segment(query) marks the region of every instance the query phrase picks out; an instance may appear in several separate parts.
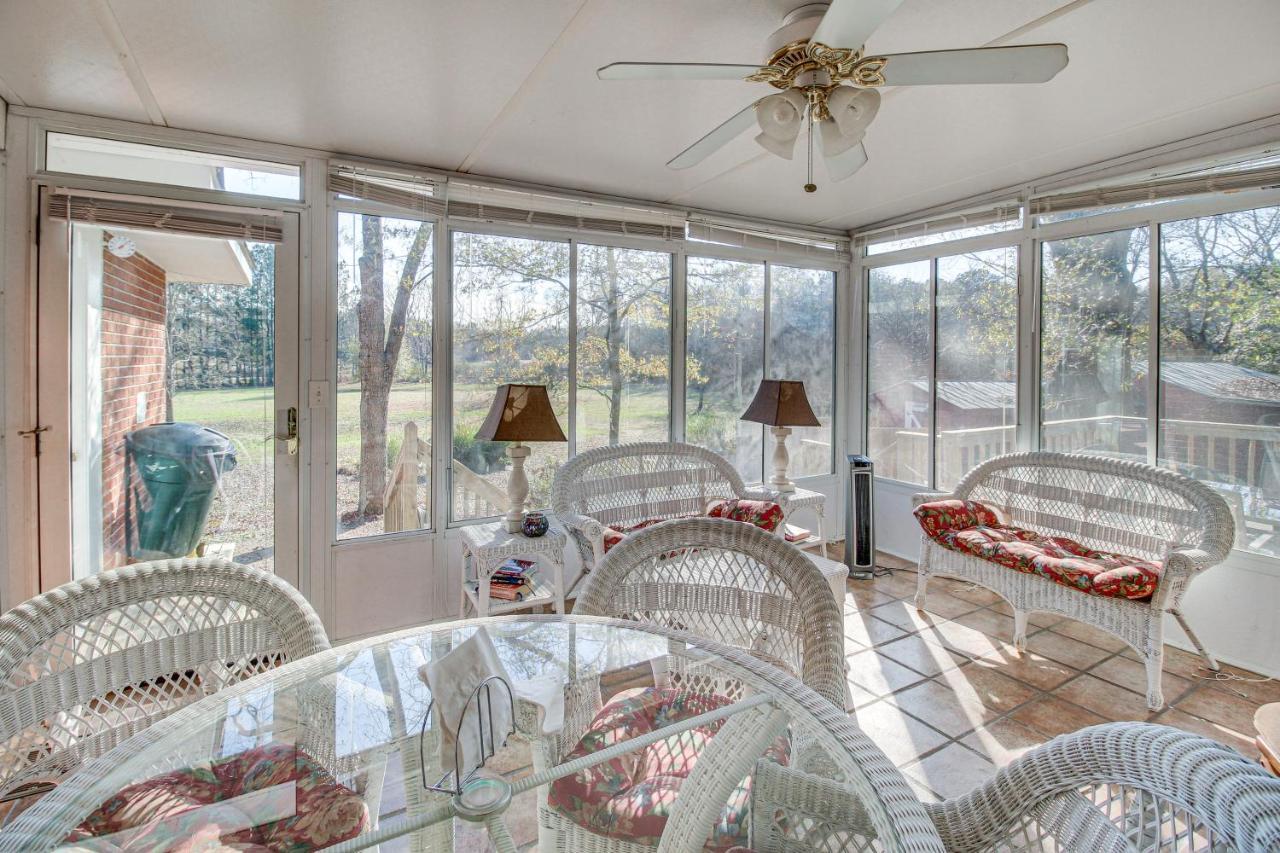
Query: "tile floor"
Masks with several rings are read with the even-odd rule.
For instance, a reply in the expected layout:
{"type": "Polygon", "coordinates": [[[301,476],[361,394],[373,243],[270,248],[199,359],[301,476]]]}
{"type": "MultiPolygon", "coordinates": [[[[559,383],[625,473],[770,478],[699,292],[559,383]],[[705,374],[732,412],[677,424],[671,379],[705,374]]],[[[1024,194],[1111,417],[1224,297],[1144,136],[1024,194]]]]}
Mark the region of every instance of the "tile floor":
{"type": "Polygon", "coordinates": [[[899,766],[923,797],[943,798],[963,793],[1027,750],[1062,733],[1106,721],[1147,720],[1200,733],[1254,757],[1252,717],[1259,704],[1280,701],[1280,683],[1224,664],[1225,680],[1214,680],[1197,656],[1171,647],[1166,652],[1164,685],[1167,707],[1154,715],[1146,710],[1144,669],[1133,652],[1111,636],[1081,624],[1043,615],[1031,616],[1027,652],[1021,655],[1012,645],[1012,619],[1007,604],[985,589],[947,579],[931,579],[926,613],[914,607],[915,565],[881,554],[883,564],[895,568],[894,574],[869,581],[848,581],[845,638],[857,723],[899,766]]]}
{"type": "MultiPolygon", "coordinates": [[[[1145,708],[1145,672],[1135,655],[1113,637],[1080,624],[1039,614],[1031,616],[1027,652],[1021,655],[1011,644],[1012,618],[1005,602],[982,588],[939,577],[930,582],[927,613],[915,610],[915,565],[883,554],[880,561],[894,573],[869,581],[848,581],[845,603],[845,641],[856,722],[896,763],[923,799],[941,799],[962,794],[985,780],[1022,753],[1058,735],[1106,721],[1150,720],[1202,734],[1254,757],[1252,716],[1260,703],[1280,701],[1280,682],[1224,665],[1229,680],[1210,680],[1198,657],[1171,647],[1166,652],[1164,684],[1167,707],[1154,715],[1145,708]]],[[[513,803],[509,823],[519,850],[536,848],[536,810],[531,797],[513,803]]],[[[482,831],[457,822],[457,849],[477,852],[492,849],[482,831]]],[[[512,779],[531,773],[527,750],[516,750],[498,768],[512,779]]],[[[834,546],[830,558],[841,559],[840,546],[834,546]]]]}

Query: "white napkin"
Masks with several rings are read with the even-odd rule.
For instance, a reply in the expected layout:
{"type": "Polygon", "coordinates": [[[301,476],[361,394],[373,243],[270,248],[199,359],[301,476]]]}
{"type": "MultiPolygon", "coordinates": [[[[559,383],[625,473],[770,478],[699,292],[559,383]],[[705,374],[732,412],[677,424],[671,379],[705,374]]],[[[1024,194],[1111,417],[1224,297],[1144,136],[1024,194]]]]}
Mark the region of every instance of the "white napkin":
{"type": "MultiPolygon", "coordinates": [[[[455,742],[461,742],[461,769],[463,779],[481,763],[482,754],[475,702],[471,703],[460,736],[456,730],[460,718],[475,688],[487,678],[496,675],[506,680],[516,698],[537,705],[543,734],[553,734],[564,727],[564,689],[562,681],[553,675],[514,682],[504,668],[489,633],[481,626],[474,635],[437,660],[420,666],[419,674],[429,687],[434,701],[433,715],[440,730],[440,759],[442,769],[453,770],[455,760],[455,742]]],[[[512,727],[511,704],[501,684],[493,681],[490,686],[495,750],[501,747],[512,727]]],[[[484,703],[486,718],[490,704],[484,703]]],[[[485,745],[489,744],[486,726],[485,745]]]]}

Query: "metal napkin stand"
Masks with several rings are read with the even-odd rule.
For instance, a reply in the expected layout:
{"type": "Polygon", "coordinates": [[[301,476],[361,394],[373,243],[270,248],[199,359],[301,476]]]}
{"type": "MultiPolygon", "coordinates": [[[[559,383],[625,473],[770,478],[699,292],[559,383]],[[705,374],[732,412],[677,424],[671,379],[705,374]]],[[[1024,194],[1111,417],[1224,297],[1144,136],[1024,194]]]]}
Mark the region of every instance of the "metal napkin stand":
{"type": "MultiPolygon", "coordinates": [[[[460,816],[467,817],[464,813],[463,793],[487,761],[495,755],[498,747],[497,734],[494,730],[492,707],[492,685],[494,681],[502,685],[511,711],[511,729],[503,735],[502,744],[516,731],[514,694],[508,681],[500,675],[490,675],[475,687],[464,706],[455,729],[454,766],[453,771],[447,771],[434,785],[428,781],[425,751],[425,733],[435,702],[434,697],[426,709],[420,729],[419,754],[423,787],[428,790],[452,795],[458,804],[460,816]],[[462,742],[461,733],[473,706],[480,746],[479,764],[462,778],[462,742]],[[456,787],[449,787],[448,781],[452,777],[456,787]],[[489,741],[486,745],[486,728],[489,741]]],[[[486,804],[486,809],[491,809],[493,804],[486,804]]]]}

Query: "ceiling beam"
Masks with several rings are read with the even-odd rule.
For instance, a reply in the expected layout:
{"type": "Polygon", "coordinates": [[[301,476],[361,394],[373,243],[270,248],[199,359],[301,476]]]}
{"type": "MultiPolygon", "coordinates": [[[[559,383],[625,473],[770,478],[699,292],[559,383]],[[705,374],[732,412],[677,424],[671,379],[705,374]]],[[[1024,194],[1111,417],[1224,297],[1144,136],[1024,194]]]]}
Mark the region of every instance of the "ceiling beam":
{"type": "Polygon", "coordinates": [[[108,0],[89,0],[89,5],[100,28],[107,39],[136,93],[142,106],[153,124],[167,126],[167,121],[131,49],[108,0]]]}
{"type": "Polygon", "coordinates": [[[574,14],[508,100],[504,104],[482,132],[471,150],[456,168],[457,172],[465,173],[470,171],[478,158],[489,145],[499,126],[516,108],[518,104],[547,72],[554,58],[568,41],[573,31],[582,25],[589,17],[588,7],[596,5],[593,0],[583,0],[574,14]]]}

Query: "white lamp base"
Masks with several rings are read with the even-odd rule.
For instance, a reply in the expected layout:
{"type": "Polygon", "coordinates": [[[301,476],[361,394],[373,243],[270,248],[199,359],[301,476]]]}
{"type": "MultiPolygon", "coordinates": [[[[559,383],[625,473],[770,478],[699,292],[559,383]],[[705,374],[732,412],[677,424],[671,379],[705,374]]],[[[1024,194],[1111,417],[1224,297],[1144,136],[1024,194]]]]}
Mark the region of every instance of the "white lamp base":
{"type": "Polygon", "coordinates": [[[772,460],[774,472],[769,484],[778,492],[787,493],[795,492],[797,486],[787,477],[787,469],[789,465],[789,456],[786,445],[786,441],[791,432],[790,427],[774,426],[770,428],[775,438],[775,444],[772,460]]]}
{"type": "Polygon", "coordinates": [[[524,469],[525,459],[531,454],[531,449],[517,442],[508,447],[508,455],[511,460],[512,465],[508,480],[508,510],[505,516],[506,529],[508,533],[518,533],[522,529],[524,510],[528,495],[528,482],[524,469]]]}

